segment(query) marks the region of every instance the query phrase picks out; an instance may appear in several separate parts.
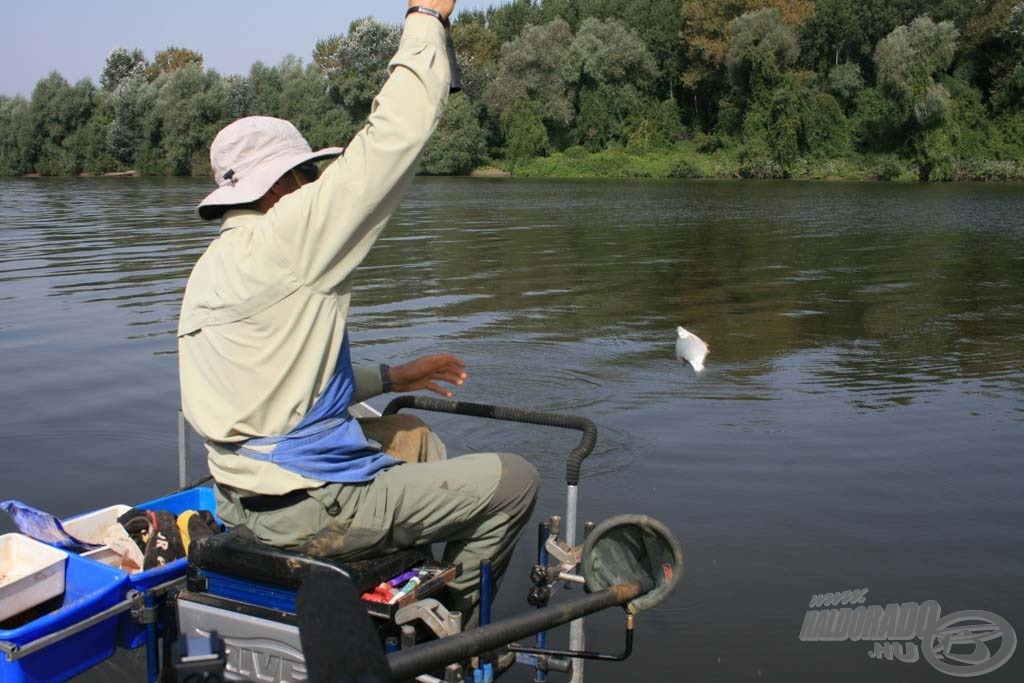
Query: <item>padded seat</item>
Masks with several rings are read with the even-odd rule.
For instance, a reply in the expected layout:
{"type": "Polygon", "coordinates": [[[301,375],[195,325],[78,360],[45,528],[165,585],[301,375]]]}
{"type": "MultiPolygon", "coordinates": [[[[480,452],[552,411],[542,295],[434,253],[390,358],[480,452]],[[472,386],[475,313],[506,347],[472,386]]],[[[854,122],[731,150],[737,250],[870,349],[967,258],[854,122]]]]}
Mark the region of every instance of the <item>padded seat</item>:
{"type": "Polygon", "coordinates": [[[227,532],[212,536],[196,539],[189,547],[189,575],[194,576],[203,572],[214,572],[256,582],[293,589],[297,589],[313,571],[325,571],[341,573],[353,582],[360,594],[428,559],[425,553],[414,548],[366,560],[341,562],[325,558],[318,558],[272,546],[227,532]]]}

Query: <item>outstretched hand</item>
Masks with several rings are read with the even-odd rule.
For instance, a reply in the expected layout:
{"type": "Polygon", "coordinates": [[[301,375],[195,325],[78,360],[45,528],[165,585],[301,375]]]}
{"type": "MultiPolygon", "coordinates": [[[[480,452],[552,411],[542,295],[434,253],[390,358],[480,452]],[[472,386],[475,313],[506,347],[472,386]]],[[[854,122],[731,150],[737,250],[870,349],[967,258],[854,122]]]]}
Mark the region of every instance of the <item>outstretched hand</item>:
{"type": "Polygon", "coordinates": [[[437,382],[443,382],[458,386],[463,384],[467,376],[464,362],[454,355],[442,353],[429,355],[390,368],[392,387],[395,392],[408,392],[423,389],[431,391],[447,398],[451,398],[453,394],[437,382]]]}

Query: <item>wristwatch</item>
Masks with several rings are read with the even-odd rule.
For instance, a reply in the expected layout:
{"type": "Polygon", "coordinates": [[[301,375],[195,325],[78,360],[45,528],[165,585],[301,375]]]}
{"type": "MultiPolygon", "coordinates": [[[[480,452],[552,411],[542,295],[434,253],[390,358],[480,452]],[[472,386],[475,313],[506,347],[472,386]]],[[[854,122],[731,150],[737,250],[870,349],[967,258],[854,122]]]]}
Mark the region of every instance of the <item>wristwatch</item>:
{"type": "Polygon", "coordinates": [[[382,393],[388,393],[393,391],[393,387],[390,372],[390,365],[381,362],[380,367],[380,372],[382,388],[382,393]]]}
{"type": "Polygon", "coordinates": [[[417,5],[408,8],[406,15],[406,17],[415,13],[420,13],[429,15],[435,17],[446,28],[450,28],[450,23],[448,19],[442,16],[442,14],[436,10],[426,7],[417,5]]]}

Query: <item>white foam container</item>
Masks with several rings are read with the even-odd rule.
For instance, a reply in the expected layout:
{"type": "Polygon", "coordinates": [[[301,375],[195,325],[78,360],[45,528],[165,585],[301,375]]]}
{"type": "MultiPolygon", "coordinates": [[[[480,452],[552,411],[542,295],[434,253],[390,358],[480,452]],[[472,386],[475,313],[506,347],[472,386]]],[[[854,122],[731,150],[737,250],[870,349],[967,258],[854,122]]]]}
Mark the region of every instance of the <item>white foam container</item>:
{"type": "MultiPolygon", "coordinates": [[[[61,525],[69,534],[82,541],[97,544],[102,543],[104,532],[110,527],[116,524],[119,517],[130,510],[131,506],[122,504],[118,504],[87,513],[61,521],[61,525]]],[[[82,556],[115,567],[120,567],[121,557],[108,547],[104,546],[82,553],[82,556]]]]}
{"type": "Polygon", "coordinates": [[[62,594],[65,589],[65,574],[66,556],[64,552],[21,534],[9,533],[0,536],[0,622],[62,594]]]}

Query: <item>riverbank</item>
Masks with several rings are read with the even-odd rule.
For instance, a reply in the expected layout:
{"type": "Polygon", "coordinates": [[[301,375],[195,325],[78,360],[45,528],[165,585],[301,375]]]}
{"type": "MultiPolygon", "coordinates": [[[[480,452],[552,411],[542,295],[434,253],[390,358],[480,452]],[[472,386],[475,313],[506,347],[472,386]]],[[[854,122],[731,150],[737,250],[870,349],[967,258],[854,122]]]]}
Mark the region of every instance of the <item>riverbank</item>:
{"type": "Polygon", "coordinates": [[[813,180],[870,180],[916,182],[923,180],[993,182],[1024,181],[1024,162],[1009,160],[952,160],[941,174],[932,169],[922,169],[914,161],[890,154],[856,155],[840,158],[797,158],[783,171],[769,159],[756,159],[735,149],[721,149],[710,152],[699,152],[695,147],[680,145],[676,149],[638,154],[617,150],[591,153],[581,147],[573,147],[563,152],[515,163],[499,161],[498,166],[514,177],[557,178],[783,178],[813,180]]]}
{"type": "MultiPolygon", "coordinates": [[[[495,160],[468,173],[468,177],[489,178],[515,177],[565,179],[610,178],[694,179],[785,179],[839,181],[950,182],[1024,182],[1024,162],[1012,160],[952,161],[942,174],[924,172],[914,161],[890,154],[867,154],[836,158],[797,158],[783,172],[769,160],[756,160],[736,149],[722,149],[703,153],[692,146],[680,144],[675,149],[638,153],[615,149],[592,153],[581,147],[523,161],[495,160]]],[[[134,169],[94,174],[80,172],[79,177],[140,177],[145,176],[134,169]]],[[[40,177],[40,173],[28,173],[23,177],[40,177]]]]}

